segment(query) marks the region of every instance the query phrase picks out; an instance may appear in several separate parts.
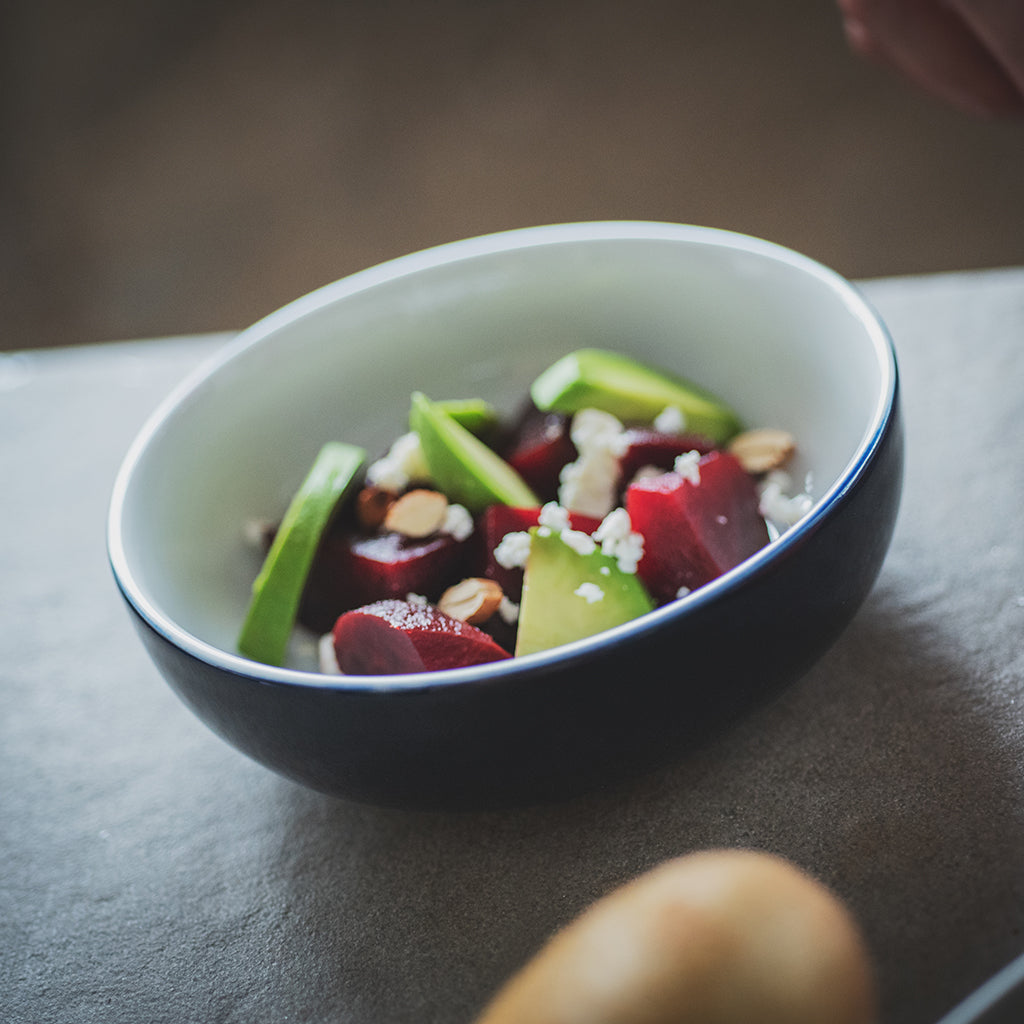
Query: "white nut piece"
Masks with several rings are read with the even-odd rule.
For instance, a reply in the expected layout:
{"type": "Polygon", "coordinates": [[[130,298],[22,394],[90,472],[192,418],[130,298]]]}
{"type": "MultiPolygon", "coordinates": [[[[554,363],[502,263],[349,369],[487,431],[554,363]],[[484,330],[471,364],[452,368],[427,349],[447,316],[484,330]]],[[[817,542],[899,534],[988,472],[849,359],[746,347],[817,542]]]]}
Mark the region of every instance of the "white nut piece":
{"type": "Polygon", "coordinates": [[[443,593],[438,603],[438,609],[453,618],[475,625],[485,622],[498,610],[504,596],[501,586],[495,581],[485,578],[472,577],[450,587],[443,593]]]}
{"type": "Polygon", "coordinates": [[[384,528],[414,539],[426,537],[438,531],[444,523],[448,509],[447,497],[439,492],[425,489],[415,489],[404,494],[391,504],[384,519],[384,528]]]}
{"type": "Polygon", "coordinates": [[[738,434],[728,443],[728,451],[736,457],[746,472],[756,474],[768,472],[783,465],[795,450],[795,438],[785,430],[773,428],[756,428],[738,434]]]}

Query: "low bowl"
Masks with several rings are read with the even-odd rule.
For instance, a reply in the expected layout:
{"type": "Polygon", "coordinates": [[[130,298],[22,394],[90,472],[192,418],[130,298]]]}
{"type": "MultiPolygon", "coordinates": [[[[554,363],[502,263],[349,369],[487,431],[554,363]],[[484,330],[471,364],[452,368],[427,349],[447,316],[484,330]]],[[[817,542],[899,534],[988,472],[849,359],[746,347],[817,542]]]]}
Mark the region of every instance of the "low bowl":
{"type": "Polygon", "coordinates": [[[899,503],[903,462],[896,362],[885,326],[848,281],[815,261],[770,242],[716,229],[646,222],[606,222],[529,228],[456,242],[387,262],[314,291],[248,328],[183,383],[155,412],[131,446],[116,481],[108,523],[108,552],[116,580],[151,658],[179,696],[210,728],[253,759],[293,780],[339,796],[378,804],[422,808],[492,807],[562,798],[612,783],[681,755],[802,676],[833,643],[871,590],[889,545],[899,503]],[[242,658],[234,648],[258,562],[242,537],[243,522],[280,515],[323,442],[341,439],[380,454],[403,429],[413,389],[437,398],[484,397],[506,413],[516,409],[532,379],[560,355],[584,346],[614,349],[685,375],[729,401],[747,424],[785,427],[799,440],[794,477],[812,474],[814,505],[801,521],[752,558],[688,596],[593,639],[490,665],[417,675],[365,677],[318,674],[312,640],[296,635],[285,668],[270,667],[242,658]]]}

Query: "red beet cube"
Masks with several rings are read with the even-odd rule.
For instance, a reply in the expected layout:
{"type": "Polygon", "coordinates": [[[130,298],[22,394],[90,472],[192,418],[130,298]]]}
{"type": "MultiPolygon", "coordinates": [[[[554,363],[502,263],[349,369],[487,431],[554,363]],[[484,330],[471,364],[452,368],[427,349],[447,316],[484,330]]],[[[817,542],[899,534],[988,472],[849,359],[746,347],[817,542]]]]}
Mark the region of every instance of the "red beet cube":
{"type": "Polygon", "coordinates": [[[626,491],[626,507],[634,530],[644,536],[644,553],[637,572],[654,600],[664,603],[676,598],[681,588],[696,589],[730,569],[763,547],[769,540],[766,524],[760,514],[755,483],[732,455],[717,450],[699,459],[699,484],[673,472],[634,483],[626,491]]]}
{"type": "MultiPolygon", "coordinates": [[[[482,575],[496,581],[510,600],[517,602],[522,598],[523,568],[505,568],[495,560],[494,551],[506,534],[527,531],[539,523],[540,507],[527,508],[495,505],[487,508],[480,519],[478,530],[484,549],[484,564],[482,575]]],[[[570,524],[573,529],[588,533],[597,529],[601,520],[577,513],[569,513],[570,524]]]]}
{"type": "Polygon", "coordinates": [[[641,468],[651,466],[666,472],[671,471],[676,457],[694,450],[703,455],[711,451],[715,445],[708,439],[697,434],[665,434],[648,428],[636,427],[626,430],[628,448],[620,459],[621,477],[624,485],[629,483],[641,468]]]}
{"type": "Polygon", "coordinates": [[[531,406],[520,418],[503,453],[505,460],[516,469],[538,497],[543,501],[556,499],[559,483],[559,473],[564,465],[577,459],[577,451],[570,437],[570,418],[564,414],[541,411],[531,406]]]}
{"type": "Polygon", "coordinates": [[[435,601],[447,587],[461,579],[472,541],[459,541],[447,534],[437,534],[424,539],[411,539],[392,531],[369,536],[358,533],[345,533],[328,536],[318,553],[304,592],[300,621],[315,632],[326,632],[342,612],[388,598],[405,599],[411,592],[435,601]]]}
{"type": "Polygon", "coordinates": [[[511,656],[480,629],[444,614],[435,607],[401,600],[382,600],[345,613],[338,618],[333,630],[334,649],[340,669],[345,674],[372,675],[414,673],[461,667],[506,659],[511,656]]]}

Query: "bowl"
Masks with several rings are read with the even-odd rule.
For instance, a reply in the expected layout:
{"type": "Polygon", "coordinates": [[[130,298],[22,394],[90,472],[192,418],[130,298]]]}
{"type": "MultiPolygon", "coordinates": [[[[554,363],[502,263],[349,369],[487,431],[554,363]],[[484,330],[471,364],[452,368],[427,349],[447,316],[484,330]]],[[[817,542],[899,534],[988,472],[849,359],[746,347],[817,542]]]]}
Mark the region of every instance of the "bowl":
{"type": "Polygon", "coordinates": [[[207,726],[256,761],[300,783],[356,801],[415,808],[495,807],[570,797],[675,759],[805,674],[837,638],[871,589],[890,543],[901,491],[903,451],[895,354],[883,323],[849,282],[813,260],[765,240],[709,228],[642,221],[545,225],[454,242],[387,262],[320,288],[249,327],[178,387],[154,413],[129,449],[112,491],[107,547],[113,574],[149,654],[172,688],[207,726]],[[783,426],[798,438],[797,479],[812,473],[814,503],[804,518],[755,556],[688,596],[589,640],[496,664],[416,675],[364,677],[319,675],[310,642],[295,639],[285,668],[270,667],[242,658],[234,648],[257,567],[240,526],[254,516],[279,517],[323,442],[340,439],[381,453],[404,427],[411,391],[438,397],[484,397],[505,412],[516,408],[532,379],[561,354],[586,346],[614,349],[685,375],[726,399],[749,425],[783,426]]]}

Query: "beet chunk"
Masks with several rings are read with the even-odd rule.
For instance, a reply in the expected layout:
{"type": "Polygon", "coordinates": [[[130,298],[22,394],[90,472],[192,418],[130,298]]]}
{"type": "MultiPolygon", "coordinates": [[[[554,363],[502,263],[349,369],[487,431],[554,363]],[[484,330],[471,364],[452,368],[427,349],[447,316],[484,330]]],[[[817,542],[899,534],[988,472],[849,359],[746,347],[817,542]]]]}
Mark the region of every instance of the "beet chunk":
{"type": "MultiPolygon", "coordinates": [[[[484,566],[480,574],[497,582],[510,600],[518,602],[521,597],[523,582],[523,568],[505,568],[495,560],[494,551],[506,534],[527,531],[539,523],[540,507],[518,507],[495,505],[487,508],[481,516],[478,530],[484,549],[484,566]]],[[[600,526],[601,520],[596,518],[577,513],[569,513],[571,528],[590,534],[600,526]]]]}
{"type": "Polygon", "coordinates": [[[315,632],[322,633],[330,629],[341,613],[375,601],[392,598],[405,599],[410,592],[436,600],[446,587],[460,580],[470,551],[469,541],[460,541],[447,534],[436,534],[424,539],[408,538],[391,531],[367,536],[358,532],[333,534],[326,538],[317,555],[305,590],[299,616],[302,623],[315,632]]]}
{"type": "Polygon", "coordinates": [[[672,469],[676,457],[694,450],[704,456],[714,448],[713,442],[703,436],[694,434],[668,434],[642,427],[631,427],[626,430],[627,449],[619,461],[622,482],[627,485],[640,469],[649,466],[668,472],[672,469]]]}
{"type": "Polygon", "coordinates": [[[769,542],[767,527],[759,512],[755,483],[732,455],[715,450],[699,459],[699,484],[672,472],[631,484],[626,493],[626,507],[633,529],[644,536],[644,554],[636,571],[654,599],[662,604],[674,599],[683,587],[693,590],[729,570],[769,542]]]}
{"type": "Polygon", "coordinates": [[[341,672],[353,675],[372,675],[416,673],[461,667],[507,659],[511,656],[480,629],[444,614],[434,606],[399,600],[382,600],[345,613],[338,618],[333,630],[334,648],[341,672]]]}
{"type": "Polygon", "coordinates": [[[570,418],[565,414],[554,412],[543,412],[530,405],[520,418],[503,452],[504,459],[512,465],[542,501],[554,500],[557,495],[560,471],[564,465],[577,459],[577,451],[570,437],[570,418]]]}

